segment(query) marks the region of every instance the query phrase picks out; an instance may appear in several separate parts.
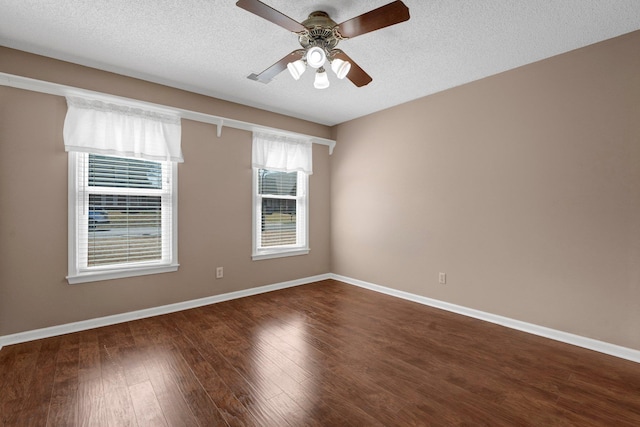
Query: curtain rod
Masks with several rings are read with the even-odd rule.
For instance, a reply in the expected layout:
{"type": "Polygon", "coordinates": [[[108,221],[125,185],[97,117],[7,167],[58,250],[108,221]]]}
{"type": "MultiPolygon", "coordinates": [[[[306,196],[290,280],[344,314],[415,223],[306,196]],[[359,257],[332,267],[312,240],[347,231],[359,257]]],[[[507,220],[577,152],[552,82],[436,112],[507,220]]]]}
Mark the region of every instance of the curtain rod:
{"type": "Polygon", "coordinates": [[[328,146],[330,156],[336,144],[335,140],[328,139],[266,126],[204,113],[143,101],[70,86],[55,83],[11,74],[0,72],[0,85],[37,92],[61,96],[72,96],[89,97],[105,101],[116,101],[128,106],[149,109],[157,112],[175,114],[185,119],[216,125],[217,129],[217,137],[221,136],[222,126],[253,132],[267,132],[278,135],[302,138],[314,143],[328,146]]]}

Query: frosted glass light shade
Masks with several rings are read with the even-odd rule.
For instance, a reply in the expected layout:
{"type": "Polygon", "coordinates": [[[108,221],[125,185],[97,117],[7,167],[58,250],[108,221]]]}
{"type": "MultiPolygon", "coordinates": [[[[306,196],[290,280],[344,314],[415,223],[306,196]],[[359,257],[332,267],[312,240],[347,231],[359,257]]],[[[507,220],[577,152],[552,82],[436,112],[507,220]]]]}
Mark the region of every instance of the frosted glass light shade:
{"type": "Polygon", "coordinates": [[[295,80],[299,80],[299,79],[306,69],[306,67],[303,61],[301,60],[297,60],[295,61],[287,64],[288,71],[289,71],[291,75],[295,80]]]}
{"type": "Polygon", "coordinates": [[[339,59],[334,59],[331,64],[331,68],[338,78],[338,79],[342,79],[349,73],[351,66],[350,62],[339,59]]]}
{"type": "Polygon", "coordinates": [[[315,46],[307,50],[306,59],[308,65],[314,68],[319,68],[323,66],[326,60],[326,55],[323,49],[319,47],[315,46]]]}
{"type": "Polygon", "coordinates": [[[327,88],[331,85],[330,84],[326,71],[322,67],[317,70],[314,83],[314,87],[317,89],[323,89],[327,88]]]}

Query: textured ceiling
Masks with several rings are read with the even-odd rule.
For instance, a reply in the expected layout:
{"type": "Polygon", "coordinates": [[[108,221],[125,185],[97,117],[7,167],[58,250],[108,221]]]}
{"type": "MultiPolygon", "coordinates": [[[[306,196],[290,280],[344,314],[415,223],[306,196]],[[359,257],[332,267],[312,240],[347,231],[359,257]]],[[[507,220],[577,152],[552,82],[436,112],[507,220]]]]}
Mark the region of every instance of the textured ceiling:
{"type": "MultiPolygon", "coordinates": [[[[168,85],[329,125],[342,122],[548,57],[640,29],[640,0],[429,0],[403,0],[410,10],[411,19],[403,23],[341,42],[338,46],[373,77],[373,83],[358,89],[347,80],[339,80],[329,71],[331,86],[324,90],[313,89],[313,73],[307,72],[295,82],[285,70],[267,85],[247,79],[247,74],[260,72],[300,46],[295,35],[236,6],[233,0],[0,0],[0,44],[6,46],[168,85]]],[[[324,10],[338,23],[386,4],[392,0],[343,1],[321,0],[263,0],[267,4],[301,23],[313,10],[324,10]]]]}

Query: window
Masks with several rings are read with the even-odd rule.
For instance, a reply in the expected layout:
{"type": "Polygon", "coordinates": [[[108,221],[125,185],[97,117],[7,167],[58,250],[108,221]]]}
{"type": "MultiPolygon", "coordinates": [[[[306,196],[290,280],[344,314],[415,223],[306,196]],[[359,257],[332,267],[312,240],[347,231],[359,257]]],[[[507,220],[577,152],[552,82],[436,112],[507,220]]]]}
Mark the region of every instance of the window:
{"type": "Polygon", "coordinates": [[[308,175],[303,172],[282,172],[265,169],[254,168],[254,243],[253,260],[277,257],[308,254],[309,250],[307,242],[308,238],[307,216],[308,206],[307,190],[308,184],[308,175]]]}
{"type": "Polygon", "coordinates": [[[171,271],[177,270],[176,207],[176,163],[167,161],[163,162],[76,152],[70,152],[69,218],[70,226],[69,283],[75,283],[171,271]]]}
{"type": "Polygon", "coordinates": [[[252,150],[253,186],[253,259],[257,260],[278,257],[309,254],[308,238],[308,176],[312,174],[312,147],[311,142],[279,135],[254,132],[252,150]]]}
{"type": "Polygon", "coordinates": [[[68,109],[64,125],[64,145],[69,157],[69,264],[67,280],[70,284],[174,271],[178,269],[177,256],[177,163],[183,161],[181,147],[181,121],[177,115],[163,111],[148,110],[137,104],[122,105],[103,100],[67,97],[68,109]]]}

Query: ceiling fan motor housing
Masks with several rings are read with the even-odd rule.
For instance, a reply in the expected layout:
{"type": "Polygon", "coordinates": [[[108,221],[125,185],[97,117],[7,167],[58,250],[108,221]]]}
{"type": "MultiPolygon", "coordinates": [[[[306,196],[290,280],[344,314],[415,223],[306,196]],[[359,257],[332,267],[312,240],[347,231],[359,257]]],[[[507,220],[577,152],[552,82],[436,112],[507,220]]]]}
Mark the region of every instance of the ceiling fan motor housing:
{"type": "Polygon", "coordinates": [[[302,47],[306,49],[316,46],[323,49],[328,57],[331,57],[331,52],[343,38],[337,30],[337,24],[330,18],[326,12],[320,11],[315,11],[310,14],[307,20],[303,21],[302,24],[306,29],[298,34],[299,38],[299,42],[302,47]]]}

